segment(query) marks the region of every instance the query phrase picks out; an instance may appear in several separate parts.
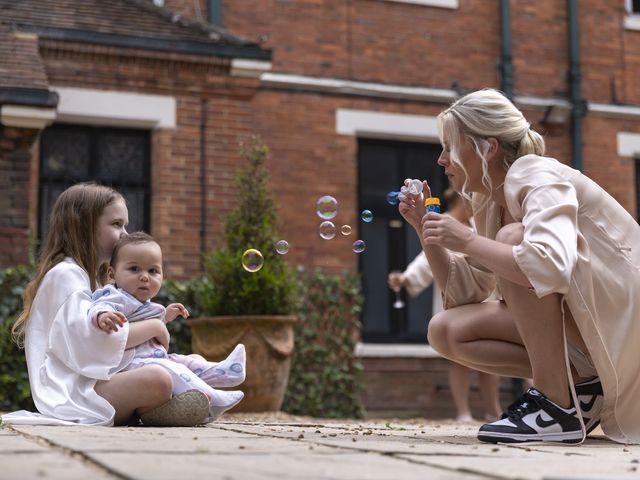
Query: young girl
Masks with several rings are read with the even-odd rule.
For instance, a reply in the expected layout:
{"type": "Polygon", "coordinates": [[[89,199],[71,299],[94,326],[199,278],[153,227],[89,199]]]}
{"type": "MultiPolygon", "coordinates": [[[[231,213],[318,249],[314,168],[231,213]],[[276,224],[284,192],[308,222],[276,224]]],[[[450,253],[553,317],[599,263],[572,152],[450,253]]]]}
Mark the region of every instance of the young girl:
{"type": "MultiPolygon", "coordinates": [[[[155,321],[168,323],[180,315],[188,318],[189,314],[184,305],[177,303],[170,304],[167,308],[151,301],[159,292],[163,282],[162,251],[158,243],[149,235],[143,232],[135,232],[121,237],[116,243],[107,273],[109,284],[96,290],[92,297],[92,304],[88,312],[88,322],[108,334],[115,332],[127,322],[155,321]]],[[[244,346],[239,344],[227,358],[219,363],[208,362],[199,355],[167,354],[167,344],[152,339],[135,346],[134,356],[126,370],[136,369],[146,365],[161,365],[172,375],[174,395],[194,388],[206,394],[210,399],[210,420],[215,420],[223,413],[237,404],[245,395],[240,391],[222,391],[214,387],[231,387],[239,385],[244,381],[246,356],[244,346]]],[[[142,415],[143,424],[156,415],[142,415]]]]}
{"type": "Polygon", "coordinates": [[[127,423],[134,414],[142,414],[158,408],[168,414],[175,413],[177,423],[192,425],[202,422],[208,416],[208,401],[202,392],[188,392],[180,398],[172,399],[172,378],[161,366],[153,365],[125,372],[121,371],[131,360],[134,350],[127,350],[154,337],[160,341],[168,336],[165,325],[157,322],[139,322],[133,325],[124,324],[123,328],[107,337],[85,320],[91,301],[91,293],[99,284],[99,265],[109,261],[116,241],[127,232],[128,213],[124,198],[111,188],[88,183],[71,186],[59,196],[52,210],[48,232],[35,278],[27,286],[24,296],[24,310],[15,323],[13,331],[24,344],[32,396],[39,414],[21,411],[5,415],[1,419],[7,423],[121,425],[127,423]]]}

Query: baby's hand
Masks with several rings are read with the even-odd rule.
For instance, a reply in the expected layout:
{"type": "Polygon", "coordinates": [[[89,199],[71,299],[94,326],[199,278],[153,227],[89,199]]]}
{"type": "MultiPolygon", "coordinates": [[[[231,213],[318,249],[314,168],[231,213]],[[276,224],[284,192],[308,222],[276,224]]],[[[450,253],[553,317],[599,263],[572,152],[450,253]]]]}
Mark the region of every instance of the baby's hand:
{"type": "Polygon", "coordinates": [[[99,313],[96,320],[98,328],[106,333],[117,332],[119,327],[122,327],[127,320],[126,316],[123,313],[116,311],[111,312],[110,311],[99,313]]]}
{"type": "Polygon", "coordinates": [[[179,316],[185,317],[185,319],[189,317],[189,313],[187,309],[183,305],[179,303],[174,303],[166,306],[166,313],[165,320],[167,323],[172,321],[179,316]]]}

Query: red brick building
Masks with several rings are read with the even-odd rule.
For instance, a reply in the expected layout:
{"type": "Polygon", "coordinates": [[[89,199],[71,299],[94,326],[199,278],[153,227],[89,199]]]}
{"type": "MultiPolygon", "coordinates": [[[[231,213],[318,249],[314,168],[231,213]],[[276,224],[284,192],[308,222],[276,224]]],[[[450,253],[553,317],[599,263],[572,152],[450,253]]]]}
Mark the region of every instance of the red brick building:
{"type": "MultiPolygon", "coordinates": [[[[221,216],[232,207],[236,195],[231,180],[238,165],[237,138],[257,132],[272,150],[269,167],[272,190],[277,194],[284,236],[291,244],[288,261],[333,272],[345,268],[362,272],[367,302],[363,318],[363,341],[389,343],[423,342],[430,308],[429,294],[409,302],[408,308],[397,312],[384,282],[389,269],[402,269],[417,251],[416,240],[383,197],[407,176],[428,178],[438,190],[445,186],[435,161],[439,152],[434,117],[461,93],[484,87],[500,88],[512,97],[536,129],[546,134],[549,154],[580,169],[597,181],[637,217],[640,201],[640,6],[636,0],[494,0],[224,0],[0,1],[0,103],[2,108],[0,230],[0,265],[26,260],[28,234],[42,230],[40,213],[57,190],[56,173],[59,144],[87,144],[86,151],[104,151],[105,141],[113,156],[122,159],[121,152],[147,152],[149,166],[133,171],[142,181],[120,186],[138,201],[130,216],[154,234],[165,247],[169,275],[186,278],[200,270],[200,252],[220,245],[221,216]],[[351,224],[355,233],[325,241],[317,235],[316,198],[329,194],[339,199],[338,225],[351,224]],[[34,121],[26,125],[15,112],[14,106],[34,108],[34,121]],[[359,257],[350,250],[356,237],[365,239],[368,249],[359,257]],[[373,209],[375,220],[369,225],[358,220],[360,210],[373,209]],[[28,103],[19,103],[23,90],[29,90],[28,103]]],[[[405,383],[429,382],[408,364],[419,354],[391,347],[394,360],[368,371],[370,381],[384,383],[393,375],[405,383]]],[[[379,407],[406,412],[412,408],[402,403],[402,394],[379,407]]],[[[381,393],[371,387],[371,399],[381,393]]]]}

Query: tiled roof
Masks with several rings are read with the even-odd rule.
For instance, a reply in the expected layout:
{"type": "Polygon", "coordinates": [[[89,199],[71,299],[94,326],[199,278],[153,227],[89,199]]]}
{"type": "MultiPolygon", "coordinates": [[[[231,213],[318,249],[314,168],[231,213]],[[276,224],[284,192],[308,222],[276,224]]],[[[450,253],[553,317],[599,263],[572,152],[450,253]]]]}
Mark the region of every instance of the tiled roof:
{"type": "Polygon", "coordinates": [[[223,57],[268,60],[271,54],[257,44],[233,35],[220,28],[181,17],[166,9],[153,5],[151,0],[0,0],[0,104],[9,102],[48,105],[57,101],[56,95],[49,91],[46,73],[38,53],[38,39],[77,43],[87,43],[137,49],[223,57]]]}
{"type": "Polygon", "coordinates": [[[247,45],[252,43],[230,34],[221,29],[202,23],[181,18],[168,10],[154,5],[148,0],[0,0],[1,21],[16,24],[25,24],[35,26],[79,30],[119,35],[142,37],[153,39],[167,39],[201,41],[220,44],[247,45]]]}

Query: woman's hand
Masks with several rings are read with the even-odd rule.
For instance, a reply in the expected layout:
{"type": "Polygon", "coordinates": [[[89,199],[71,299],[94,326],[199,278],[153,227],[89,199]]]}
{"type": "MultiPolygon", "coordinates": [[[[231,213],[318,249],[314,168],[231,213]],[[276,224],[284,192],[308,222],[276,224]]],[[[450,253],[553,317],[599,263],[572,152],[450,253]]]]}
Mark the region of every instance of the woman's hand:
{"type": "Polygon", "coordinates": [[[394,291],[400,291],[403,287],[405,283],[405,275],[401,272],[395,271],[389,273],[388,278],[388,286],[394,291]]]}
{"type": "Polygon", "coordinates": [[[425,245],[438,245],[452,251],[465,253],[466,248],[477,234],[468,227],[449,216],[433,212],[428,212],[422,219],[422,239],[425,245]]]}
{"type": "Polygon", "coordinates": [[[399,201],[399,212],[407,222],[413,226],[416,231],[420,231],[421,227],[421,220],[425,213],[424,198],[431,196],[431,191],[427,181],[423,181],[423,192],[417,195],[409,194],[408,186],[411,179],[405,179],[404,184],[398,197],[399,201]]]}

